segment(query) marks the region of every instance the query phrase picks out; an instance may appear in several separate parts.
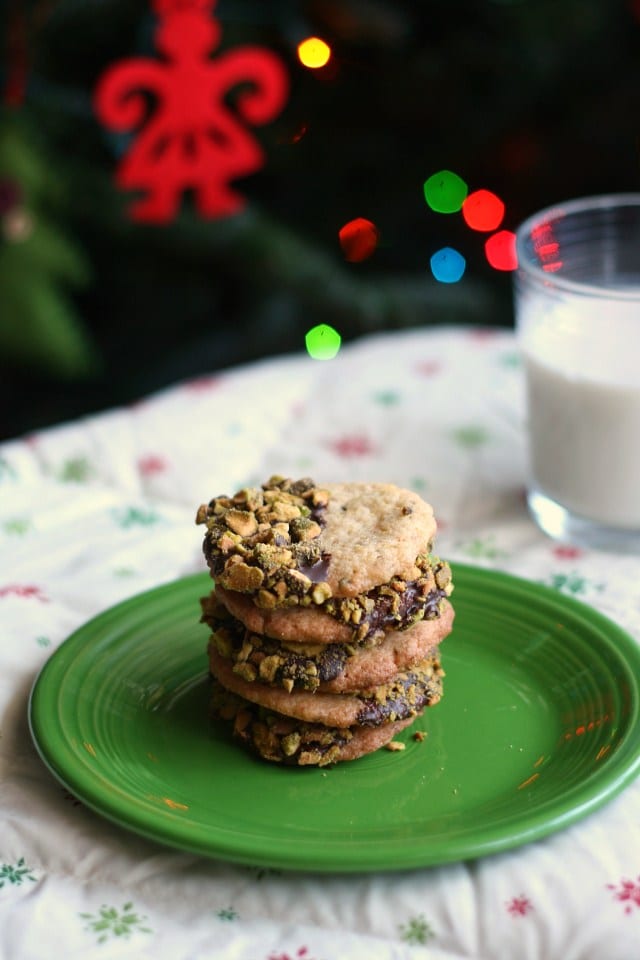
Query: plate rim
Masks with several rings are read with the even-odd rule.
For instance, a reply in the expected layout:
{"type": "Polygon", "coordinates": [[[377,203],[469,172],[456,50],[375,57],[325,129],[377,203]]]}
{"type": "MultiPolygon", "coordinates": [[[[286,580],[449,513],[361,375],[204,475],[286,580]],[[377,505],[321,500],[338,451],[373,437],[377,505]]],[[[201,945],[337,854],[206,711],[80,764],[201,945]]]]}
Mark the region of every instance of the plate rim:
{"type": "MultiPolygon", "coordinates": [[[[405,848],[397,862],[390,863],[388,855],[378,856],[360,840],[356,863],[348,855],[341,857],[318,841],[318,861],[310,865],[310,855],[282,849],[276,857],[272,851],[265,854],[217,835],[213,842],[204,844],[201,839],[190,843],[186,831],[161,832],[156,823],[149,827],[133,811],[124,816],[106,803],[95,802],[73,776],[73,762],[65,764],[46,744],[47,737],[42,735],[39,701],[49,672],[53,671],[88,629],[94,630],[114,618],[118,620],[128,608],[149,597],[171,592],[179,588],[187,589],[212,582],[207,571],[194,572],[133,594],[102,610],[73,630],[41,665],[31,686],[27,707],[29,731],[38,755],[53,777],[100,817],[162,846],[232,863],[318,873],[345,873],[382,872],[422,868],[475,859],[517,848],[564,829],[605,805],[634,780],[640,771],[640,740],[633,746],[633,735],[640,723],[640,646],[628,631],[599,610],[548,585],[504,571],[452,561],[454,581],[468,577],[513,591],[534,592],[539,596],[609,633],[607,652],[614,650],[620,664],[624,666],[633,685],[630,699],[632,708],[621,743],[591,780],[590,789],[575,783],[568,792],[545,803],[539,811],[529,811],[518,832],[505,835],[499,824],[484,827],[481,837],[470,846],[463,836],[450,839],[446,851],[430,858],[418,844],[417,849],[405,848]],[[575,792],[582,801],[576,804],[569,802],[575,792]],[[551,805],[552,817],[545,809],[551,805]],[[621,746],[625,755],[621,764],[621,746]],[[633,669],[634,658],[639,672],[633,669]]],[[[166,820],[179,826],[180,820],[166,820]]]]}

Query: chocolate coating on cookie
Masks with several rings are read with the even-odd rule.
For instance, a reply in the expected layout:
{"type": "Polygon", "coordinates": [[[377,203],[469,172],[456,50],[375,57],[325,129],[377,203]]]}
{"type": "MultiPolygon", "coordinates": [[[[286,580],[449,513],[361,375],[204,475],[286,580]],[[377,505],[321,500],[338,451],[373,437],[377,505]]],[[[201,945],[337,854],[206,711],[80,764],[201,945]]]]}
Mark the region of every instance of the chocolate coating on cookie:
{"type": "Polygon", "coordinates": [[[203,549],[214,579],[225,589],[251,595],[259,605],[269,610],[280,606],[324,604],[331,598],[352,599],[394,579],[411,583],[422,575],[415,558],[428,553],[436,528],[431,507],[416,494],[390,484],[374,483],[330,484],[320,489],[308,478],[296,481],[273,476],[261,489],[247,488],[230,497],[219,496],[199,508],[195,522],[207,525],[203,549]]]}
{"type": "Polygon", "coordinates": [[[453,587],[449,564],[425,554],[421,554],[413,561],[421,576],[409,582],[395,575],[389,583],[374,588],[365,594],[347,598],[332,597],[322,605],[322,609],[336,619],[353,626],[353,640],[360,643],[377,640],[389,630],[404,630],[422,619],[433,619],[440,615],[443,600],[451,594],[453,587]]]}
{"type": "Polygon", "coordinates": [[[230,615],[224,606],[216,601],[214,595],[201,600],[203,614],[202,618],[212,629],[211,642],[219,654],[232,661],[234,672],[250,683],[256,681],[274,686],[279,686],[290,692],[295,688],[314,691],[323,683],[333,680],[342,673],[351,651],[347,646],[336,644],[319,644],[311,654],[301,644],[298,650],[284,647],[276,640],[248,631],[240,621],[230,615]]]}
{"type": "Polygon", "coordinates": [[[307,723],[266,710],[230,693],[213,680],[211,707],[212,716],[231,722],[234,736],[255,754],[265,760],[289,766],[313,766],[324,767],[337,762],[357,759],[376,750],[390,742],[400,731],[413,722],[414,718],[393,722],[376,728],[355,726],[342,728],[307,723]]]}
{"type": "Polygon", "coordinates": [[[407,582],[396,576],[389,584],[374,588],[368,593],[348,598],[329,598],[323,603],[310,606],[298,605],[263,609],[257,600],[234,591],[228,591],[216,584],[216,593],[224,605],[251,631],[281,640],[327,643],[348,643],[359,646],[379,643],[389,630],[404,630],[424,619],[430,620],[440,617],[446,600],[453,590],[449,565],[436,558],[421,554],[414,562],[420,573],[419,579],[407,582]]]}
{"type": "Polygon", "coordinates": [[[212,574],[225,589],[253,595],[267,608],[285,604],[293,605],[302,601],[320,603],[331,595],[331,589],[322,577],[330,559],[318,544],[329,496],[326,490],[318,489],[310,478],[294,481],[278,477],[273,477],[259,488],[245,488],[231,497],[219,496],[199,508],[195,522],[207,524],[203,550],[212,574]]]}
{"type": "Polygon", "coordinates": [[[420,621],[408,630],[386,632],[379,644],[371,645],[281,642],[246,629],[213,594],[201,599],[203,619],[212,629],[210,644],[217,653],[231,661],[233,671],[245,680],[283,688],[289,692],[295,689],[326,692],[352,692],[384,683],[398,673],[435,654],[437,645],[451,632],[454,618],[452,606],[447,602],[439,619],[420,621]]]}
{"type": "Polygon", "coordinates": [[[211,673],[227,690],[268,709],[303,721],[341,727],[346,727],[358,724],[374,726],[415,715],[425,707],[437,703],[441,696],[443,672],[437,655],[426,659],[408,671],[402,671],[386,683],[373,688],[351,693],[327,693],[316,691],[294,690],[290,692],[255,681],[247,681],[235,672],[231,663],[210,645],[209,660],[211,673]]]}
{"type": "Polygon", "coordinates": [[[385,685],[378,687],[371,696],[362,696],[364,705],[357,717],[357,722],[362,725],[378,726],[385,723],[406,719],[418,715],[425,707],[434,705],[441,699],[443,686],[442,681],[444,674],[439,660],[434,657],[424,661],[411,670],[401,674],[385,685]]]}

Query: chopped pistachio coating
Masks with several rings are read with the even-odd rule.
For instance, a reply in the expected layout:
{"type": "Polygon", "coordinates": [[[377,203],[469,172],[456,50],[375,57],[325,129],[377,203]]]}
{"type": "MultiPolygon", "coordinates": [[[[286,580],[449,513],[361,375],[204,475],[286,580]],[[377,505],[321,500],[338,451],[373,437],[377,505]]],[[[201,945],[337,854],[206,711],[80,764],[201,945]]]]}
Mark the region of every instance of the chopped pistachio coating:
{"type": "Polygon", "coordinates": [[[260,488],[244,488],[232,497],[220,496],[199,507],[195,522],[207,526],[203,547],[210,568],[217,581],[226,589],[257,595],[257,601],[266,608],[282,604],[293,605],[305,600],[309,603],[321,603],[332,594],[328,584],[309,574],[325,560],[313,542],[320,536],[322,529],[322,512],[328,501],[328,493],[317,488],[311,479],[306,478],[296,481],[274,476],[260,488]]]}

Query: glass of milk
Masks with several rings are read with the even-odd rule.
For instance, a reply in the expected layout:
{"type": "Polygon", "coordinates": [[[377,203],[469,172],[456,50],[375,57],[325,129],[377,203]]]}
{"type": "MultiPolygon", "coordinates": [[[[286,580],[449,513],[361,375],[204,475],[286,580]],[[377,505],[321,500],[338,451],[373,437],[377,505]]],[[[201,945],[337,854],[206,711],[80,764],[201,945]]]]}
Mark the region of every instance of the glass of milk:
{"type": "Polygon", "coordinates": [[[530,471],[527,503],[536,522],[550,536],[580,545],[610,550],[640,553],[640,194],[619,194],[571,201],[539,212],[520,225],[516,235],[518,266],[515,278],[516,329],[525,365],[530,471]]]}

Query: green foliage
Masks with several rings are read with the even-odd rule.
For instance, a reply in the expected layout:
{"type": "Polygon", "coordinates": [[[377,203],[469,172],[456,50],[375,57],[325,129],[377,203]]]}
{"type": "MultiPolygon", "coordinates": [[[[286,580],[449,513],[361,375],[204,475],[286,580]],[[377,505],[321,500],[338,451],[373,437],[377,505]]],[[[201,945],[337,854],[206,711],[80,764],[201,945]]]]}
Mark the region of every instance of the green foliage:
{"type": "Polygon", "coordinates": [[[15,199],[8,199],[2,212],[2,238],[0,242],[0,354],[4,362],[41,367],[64,378],[89,375],[95,368],[97,358],[89,337],[78,317],[67,291],[89,284],[90,272],[87,259],[56,220],[56,206],[60,206],[60,191],[52,172],[55,167],[22,114],[5,111],[0,117],[0,181],[8,188],[15,189],[15,199]]]}

